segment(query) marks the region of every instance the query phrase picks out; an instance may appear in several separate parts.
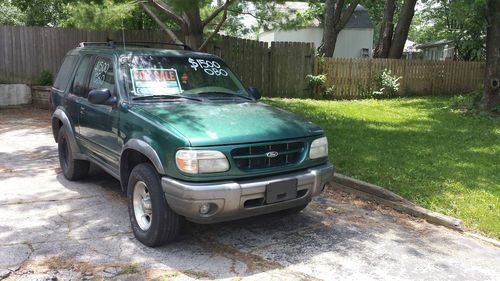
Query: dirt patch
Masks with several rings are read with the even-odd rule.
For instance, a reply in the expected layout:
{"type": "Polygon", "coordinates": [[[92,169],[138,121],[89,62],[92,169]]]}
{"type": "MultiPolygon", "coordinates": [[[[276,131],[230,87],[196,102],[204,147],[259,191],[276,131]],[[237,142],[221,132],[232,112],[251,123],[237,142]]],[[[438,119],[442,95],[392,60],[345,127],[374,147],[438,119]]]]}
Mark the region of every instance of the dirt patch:
{"type": "MultiPolygon", "coordinates": [[[[242,262],[247,266],[247,271],[252,273],[258,271],[265,271],[275,269],[280,269],[284,268],[282,265],[276,262],[267,260],[260,256],[245,252],[240,251],[237,249],[231,246],[223,244],[211,237],[206,238],[199,238],[198,240],[203,247],[210,251],[219,255],[224,256],[234,261],[232,262],[238,261],[242,262]]],[[[232,270],[234,274],[234,264],[233,263],[232,270]]]]}
{"type": "MultiPolygon", "coordinates": [[[[342,191],[334,190],[326,190],[325,196],[334,200],[338,203],[345,204],[349,204],[359,209],[363,209],[372,211],[376,211],[384,215],[392,217],[397,224],[409,230],[417,236],[427,235],[430,231],[429,225],[423,218],[417,218],[389,207],[381,205],[373,201],[361,199],[351,194],[342,191]]],[[[367,224],[368,222],[366,217],[358,215],[350,216],[349,220],[356,224],[361,226],[367,224]]]]}

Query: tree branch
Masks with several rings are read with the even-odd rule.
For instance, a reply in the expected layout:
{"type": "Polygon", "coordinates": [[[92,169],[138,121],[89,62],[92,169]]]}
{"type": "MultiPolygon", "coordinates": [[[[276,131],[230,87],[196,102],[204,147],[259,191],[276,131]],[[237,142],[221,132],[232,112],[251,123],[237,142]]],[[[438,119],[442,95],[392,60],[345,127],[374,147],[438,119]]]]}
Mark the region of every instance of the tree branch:
{"type": "Polygon", "coordinates": [[[184,44],[175,34],[172,30],[165,25],[157,16],[157,15],[153,13],[154,12],[150,10],[145,3],[142,2],[138,4],[142,5],[141,6],[153,19],[168,35],[176,44],[184,44]]]}
{"type": "Polygon", "coordinates": [[[181,26],[184,22],[182,18],[174,13],[171,8],[162,1],[161,2],[156,0],[148,0],[148,3],[162,13],[168,18],[172,20],[181,26]]]}
{"type": "Polygon", "coordinates": [[[226,2],[222,5],[220,6],[210,14],[207,18],[202,21],[202,26],[204,27],[208,24],[218,15],[223,11],[226,12],[228,7],[235,1],[233,0],[226,0],[226,2]]]}
{"type": "Polygon", "coordinates": [[[353,0],[347,9],[342,14],[342,16],[339,21],[336,25],[335,28],[338,30],[342,30],[345,26],[351,17],[355,9],[358,5],[360,2],[360,0],[353,0]]]}
{"type": "Polygon", "coordinates": [[[337,25],[340,21],[344,4],[344,0],[338,0],[332,5],[334,5],[333,16],[333,26],[337,26],[337,25]]]}
{"type": "MultiPolygon", "coordinates": [[[[227,8],[225,9],[224,9],[222,18],[214,30],[209,36],[203,43],[200,47],[199,50],[201,50],[205,48],[205,47],[208,43],[213,37],[214,35],[218,33],[223,24],[226,20],[227,16],[227,12],[228,12],[227,8]]],[[[229,1],[225,2],[228,3],[229,1]]]]}

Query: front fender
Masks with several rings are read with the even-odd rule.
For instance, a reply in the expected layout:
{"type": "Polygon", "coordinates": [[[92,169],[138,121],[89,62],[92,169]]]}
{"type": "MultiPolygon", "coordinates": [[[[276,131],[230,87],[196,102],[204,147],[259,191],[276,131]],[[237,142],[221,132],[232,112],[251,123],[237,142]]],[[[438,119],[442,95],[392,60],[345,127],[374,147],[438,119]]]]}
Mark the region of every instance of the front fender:
{"type": "MultiPolygon", "coordinates": [[[[159,174],[163,175],[167,174],[162,163],[157,153],[156,152],[149,144],[142,140],[138,139],[131,139],[127,141],[123,147],[121,155],[123,155],[123,152],[129,149],[131,149],[139,152],[144,155],[149,159],[156,169],[159,174]]],[[[120,164],[122,161],[122,159],[120,159],[120,164]]]]}

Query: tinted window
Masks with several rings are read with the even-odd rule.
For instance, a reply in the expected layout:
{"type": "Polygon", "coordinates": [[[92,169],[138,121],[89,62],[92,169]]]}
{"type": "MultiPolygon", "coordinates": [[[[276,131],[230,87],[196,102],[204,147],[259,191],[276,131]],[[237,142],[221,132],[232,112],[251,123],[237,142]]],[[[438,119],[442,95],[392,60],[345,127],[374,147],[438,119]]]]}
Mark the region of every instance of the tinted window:
{"type": "Polygon", "coordinates": [[[84,97],[87,97],[89,91],[87,85],[88,87],[88,74],[90,66],[92,61],[90,56],[86,56],[82,58],[82,60],[79,65],[74,79],[72,85],[70,92],[73,94],[84,97]]]}
{"type": "Polygon", "coordinates": [[[61,66],[54,84],[54,87],[60,90],[64,91],[66,88],[69,82],[69,80],[76,64],[78,57],[73,55],[69,56],[66,56],[62,65],[61,66]]]}
{"type": "Polygon", "coordinates": [[[89,90],[98,89],[102,89],[104,88],[109,89],[112,94],[114,94],[115,82],[112,61],[111,63],[111,59],[98,57],[93,67],[90,77],[89,90]]]}

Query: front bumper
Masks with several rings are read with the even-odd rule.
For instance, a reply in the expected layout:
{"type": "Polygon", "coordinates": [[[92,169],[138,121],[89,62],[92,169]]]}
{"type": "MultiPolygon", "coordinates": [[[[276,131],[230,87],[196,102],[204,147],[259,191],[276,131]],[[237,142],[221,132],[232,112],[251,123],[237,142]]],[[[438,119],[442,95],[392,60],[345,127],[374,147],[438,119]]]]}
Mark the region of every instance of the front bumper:
{"type": "Polygon", "coordinates": [[[324,189],[325,184],[332,179],[334,170],[332,164],[328,163],[323,165],[296,172],[275,176],[248,180],[234,181],[226,181],[206,183],[198,183],[182,181],[163,176],[161,181],[163,190],[169,206],[177,213],[194,222],[201,223],[211,223],[236,219],[270,213],[302,205],[308,203],[312,197],[321,193],[324,189]],[[266,187],[271,183],[289,180],[297,179],[297,198],[270,204],[266,204],[266,187]],[[200,214],[200,208],[202,204],[210,205],[210,211],[206,214],[200,214]]]}

